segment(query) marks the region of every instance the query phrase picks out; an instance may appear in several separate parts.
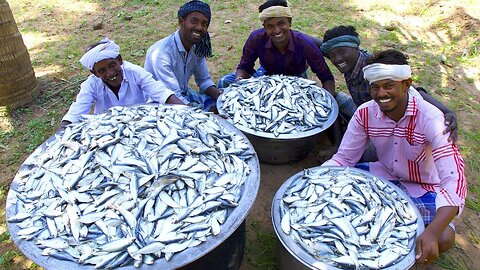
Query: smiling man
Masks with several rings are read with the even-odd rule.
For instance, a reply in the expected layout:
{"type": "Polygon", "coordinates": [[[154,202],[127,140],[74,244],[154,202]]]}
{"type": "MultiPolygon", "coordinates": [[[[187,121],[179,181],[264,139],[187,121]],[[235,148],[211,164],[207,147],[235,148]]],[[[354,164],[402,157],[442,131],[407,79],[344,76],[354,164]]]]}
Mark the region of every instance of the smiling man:
{"type": "Polygon", "coordinates": [[[318,47],[310,36],[291,29],[292,21],[292,13],[287,1],[281,0],[270,0],[259,6],[259,18],[262,23],[263,28],[255,30],[251,33],[244,45],[241,59],[234,76],[230,74],[221,79],[219,83],[220,87],[226,87],[236,79],[247,78],[254,76],[279,74],[304,77],[307,77],[307,70],[309,66],[321,81],[323,87],[334,96],[336,96],[334,78],[325,61],[318,47]],[[257,72],[254,68],[257,58],[261,66],[257,72]]]}
{"type": "Polygon", "coordinates": [[[366,81],[370,84],[370,94],[373,99],[363,104],[358,108],[349,124],[337,154],[322,165],[341,166],[353,166],[360,160],[369,139],[377,150],[378,161],[362,165],[373,174],[393,182],[407,193],[417,206],[426,225],[424,232],[416,239],[416,258],[418,263],[429,263],[438,258],[440,252],[446,251],[453,245],[455,238],[454,218],[459,216],[464,207],[467,189],[464,168],[464,162],[455,144],[448,140],[448,135],[444,133],[443,114],[439,109],[424,100],[411,94],[409,89],[412,82],[411,69],[403,53],[393,50],[387,50],[374,55],[362,70],[366,81]]]}
{"type": "MultiPolygon", "coordinates": [[[[278,74],[302,77],[308,78],[307,74],[307,70],[309,66],[321,82],[323,88],[327,90],[335,98],[349,96],[340,92],[338,96],[335,90],[335,85],[334,78],[320,50],[312,37],[298,31],[291,29],[292,23],[292,13],[287,1],[281,0],[270,0],[259,6],[259,18],[264,28],[258,29],[253,31],[245,42],[240,62],[235,73],[228,74],[221,78],[218,85],[222,88],[226,87],[237,80],[264,75],[274,75],[278,74]],[[254,70],[255,62],[259,59],[260,67],[258,70],[254,70]]],[[[332,143],[336,149],[340,143],[341,139],[340,123],[337,120],[329,130],[332,143]]]]}
{"type": "Polygon", "coordinates": [[[155,81],[150,74],[141,67],[123,60],[120,54],[119,46],[115,42],[105,38],[98,43],[90,46],[80,60],[81,64],[92,73],[87,80],[82,83],[80,91],[74,103],[70,106],[69,110],[62,120],[61,127],[79,120],[82,114],[86,114],[90,111],[93,104],[95,104],[94,111],[95,114],[103,112],[114,106],[123,106],[146,103],[148,100],[161,103],[183,104],[175,95],[173,91],[169,90],[160,82],[155,81]]]}
{"type": "MultiPolygon", "coordinates": [[[[366,66],[367,59],[371,57],[370,53],[360,48],[360,40],[359,35],[353,26],[347,26],[341,25],[325,31],[323,42],[320,48],[322,52],[343,75],[349,92],[352,98],[354,103],[346,99],[343,103],[339,101],[340,112],[348,122],[358,106],[372,99],[368,83],[364,78],[362,69],[366,66]]],[[[445,125],[447,126],[444,132],[450,134],[449,140],[456,141],[457,135],[457,119],[454,112],[428,94],[423,88],[418,88],[410,87],[409,91],[414,95],[427,101],[435,106],[443,112],[445,116],[445,125]]]]}
{"type": "Polygon", "coordinates": [[[215,107],[216,100],[220,94],[218,89],[212,80],[209,73],[206,61],[206,57],[212,57],[212,50],[209,35],[207,31],[211,20],[211,11],[209,5],[201,1],[194,0],[186,3],[178,11],[178,15],[179,29],[169,36],[157,42],[148,49],[144,65],[145,69],[151,73],[155,79],[164,83],[168,88],[173,90],[178,97],[186,104],[202,107],[205,111],[215,107]],[[188,87],[189,78],[193,75],[200,91],[196,91],[188,87]]]}

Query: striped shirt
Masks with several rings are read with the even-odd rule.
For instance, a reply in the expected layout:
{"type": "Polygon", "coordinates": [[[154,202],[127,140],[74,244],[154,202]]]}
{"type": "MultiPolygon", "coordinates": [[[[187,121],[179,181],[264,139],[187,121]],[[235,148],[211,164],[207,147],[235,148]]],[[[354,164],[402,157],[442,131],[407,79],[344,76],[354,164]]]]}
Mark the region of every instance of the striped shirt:
{"type": "Polygon", "coordinates": [[[397,180],[406,188],[411,197],[418,198],[428,191],[437,192],[436,203],[437,209],[443,206],[459,206],[459,215],[464,207],[467,188],[464,170],[464,162],[456,146],[448,141],[449,134],[443,134],[444,126],[444,116],[437,108],[425,101],[410,95],[406,111],[403,117],[397,122],[387,117],[380,109],[376,102],[372,100],[359,107],[350,122],[339,149],[335,155],[322,165],[343,166],[354,166],[362,156],[369,138],[377,149],[378,161],[369,164],[371,173],[384,179],[397,180]]]}

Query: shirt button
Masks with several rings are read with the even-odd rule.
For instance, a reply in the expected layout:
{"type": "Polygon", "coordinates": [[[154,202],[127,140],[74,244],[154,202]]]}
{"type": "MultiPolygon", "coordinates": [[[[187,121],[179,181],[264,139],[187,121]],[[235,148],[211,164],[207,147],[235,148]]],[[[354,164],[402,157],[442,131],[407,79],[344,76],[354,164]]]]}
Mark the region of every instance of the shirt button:
{"type": "Polygon", "coordinates": [[[394,161],[397,162],[397,160],[394,161]]]}
{"type": "Polygon", "coordinates": [[[397,145],[397,142],[393,143],[396,145],[397,145]]]}
{"type": "Polygon", "coordinates": [[[454,174],[454,172],[452,171],[449,173],[454,174]]]}

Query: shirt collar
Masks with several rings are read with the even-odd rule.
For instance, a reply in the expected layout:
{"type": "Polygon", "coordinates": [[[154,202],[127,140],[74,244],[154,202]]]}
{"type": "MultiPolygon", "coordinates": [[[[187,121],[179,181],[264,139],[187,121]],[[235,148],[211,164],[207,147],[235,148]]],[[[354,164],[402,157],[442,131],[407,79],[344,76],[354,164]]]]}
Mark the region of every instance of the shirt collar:
{"type": "Polygon", "coordinates": [[[180,37],[179,30],[177,30],[174,34],[174,40],[177,47],[177,50],[182,53],[187,53],[185,48],[184,47],[180,37]]]}
{"type": "MultiPolygon", "coordinates": [[[[346,74],[348,78],[357,78],[360,72],[364,72],[362,70],[363,68],[366,64],[366,55],[363,54],[361,50],[359,50],[359,54],[356,65],[355,66],[353,70],[350,74],[346,74]]],[[[361,80],[363,80],[363,73],[361,76],[361,80]]]]}

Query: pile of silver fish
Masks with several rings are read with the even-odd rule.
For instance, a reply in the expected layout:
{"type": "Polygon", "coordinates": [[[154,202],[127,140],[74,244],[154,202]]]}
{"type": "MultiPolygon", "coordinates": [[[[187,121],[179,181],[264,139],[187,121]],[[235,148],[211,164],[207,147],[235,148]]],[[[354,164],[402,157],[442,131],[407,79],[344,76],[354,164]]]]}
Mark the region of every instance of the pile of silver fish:
{"type": "Polygon", "coordinates": [[[219,111],[228,115],[235,125],[239,125],[257,131],[272,133],[276,136],[283,134],[289,134],[303,132],[322,126],[331,117],[333,98],[328,94],[326,90],[317,86],[315,81],[310,80],[299,77],[279,75],[273,75],[246,79],[237,82],[230,85],[220,97],[219,111]]]}
{"type": "Polygon", "coordinates": [[[413,248],[418,226],[416,212],[404,197],[388,184],[377,178],[348,168],[338,167],[319,167],[315,169],[308,169],[299,177],[293,180],[286,190],[280,203],[281,229],[309,254],[320,261],[333,266],[345,269],[381,269],[392,265],[403,259],[413,248]]]}
{"type": "Polygon", "coordinates": [[[38,149],[26,161],[17,175],[18,187],[14,190],[16,214],[8,218],[8,222],[16,223],[19,238],[34,242],[42,250],[42,254],[58,259],[93,265],[97,268],[113,268],[125,265],[153,264],[156,259],[161,258],[168,260],[176,253],[201,244],[210,236],[219,234],[232,209],[237,206],[243,191],[243,185],[251,171],[246,161],[254,155],[247,140],[222,126],[214,116],[184,107],[145,105],[131,108],[114,107],[110,113],[86,116],[84,121],[68,126],[42,149],[38,149]]]}

